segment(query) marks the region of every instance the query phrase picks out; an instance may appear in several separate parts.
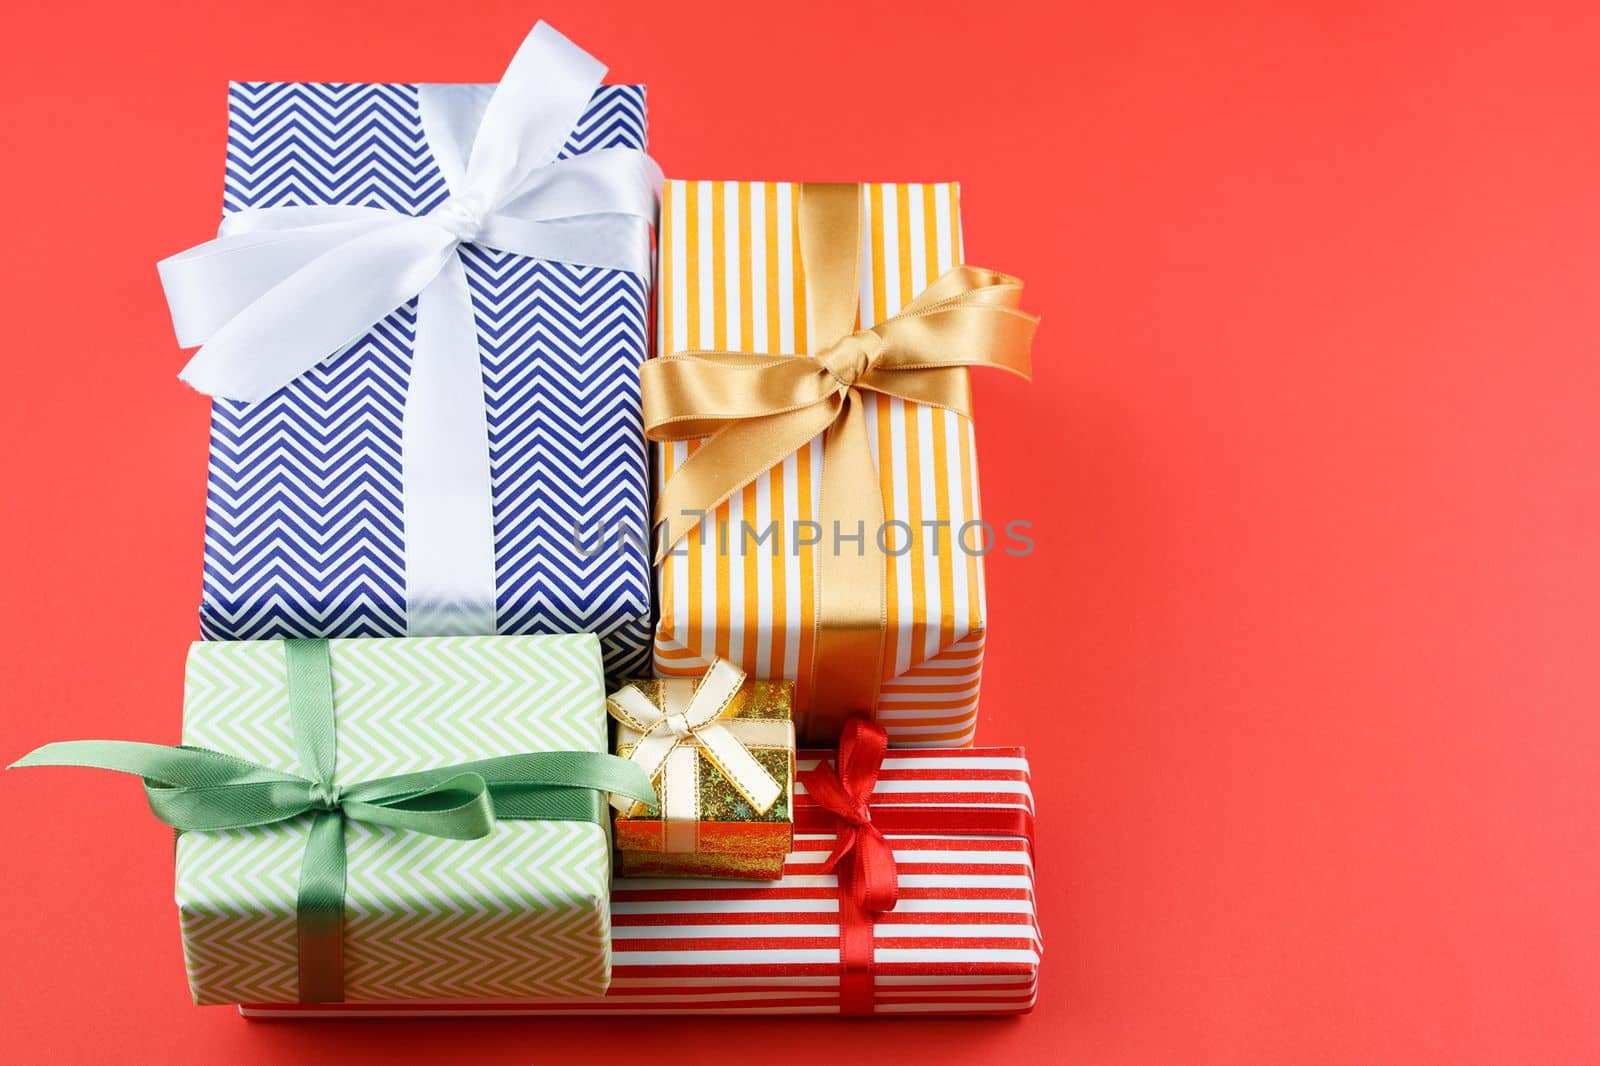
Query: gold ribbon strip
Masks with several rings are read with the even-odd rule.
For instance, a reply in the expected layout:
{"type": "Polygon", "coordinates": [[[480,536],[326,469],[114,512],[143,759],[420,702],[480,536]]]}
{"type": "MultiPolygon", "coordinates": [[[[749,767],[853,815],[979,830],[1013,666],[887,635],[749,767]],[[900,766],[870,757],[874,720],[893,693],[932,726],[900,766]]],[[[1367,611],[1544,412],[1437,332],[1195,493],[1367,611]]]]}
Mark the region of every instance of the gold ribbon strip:
{"type": "Polygon", "coordinates": [[[867,329],[857,329],[862,225],[861,185],[807,183],[800,188],[799,219],[809,337],[827,341],[808,358],[715,351],[667,353],[643,366],[643,409],[647,435],[656,442],[706,438],[665,484],[657,498],[658,563],[684,535],[728,498],[819,434],[825,435],[821,515],[836,526],[824,530],[816,572],[813,655],[803,718],[808,741],[831,741],[850,713],[875,714],[881,679],[886,614],[884,561],[877,545],[885,515],[879,475],[872,458],[863,405],[869,391],[970,416],[969,366],[993,367],[1030,377],[1029,353],[1038,318],[1020,309],[1021,279],[979,268],[959,265],[938,278],[896,315],[867,329]]]}
{"type": "MultiPolygon", "coordinates": [[[[698,751],[702,751],[757,814],[765,815],[783,795],[783,787],[753,756],[749,747],[794,746],[791,721],[733,719],[735,699],[746,679],[745,672],[731,662],[717,658],[699,683],[684,679],[660,679],[660,707],[632,683],[607,696],[607,711],[620,725],[619,746],[633,745],[628,758],[645,769],[657,791],[664,837],[664,852],[695,852],[699,816],[698,751]]],[[[617,810],[635,815],[645,807],[631,798],[614,796],[612,801],[617,810]]]]}

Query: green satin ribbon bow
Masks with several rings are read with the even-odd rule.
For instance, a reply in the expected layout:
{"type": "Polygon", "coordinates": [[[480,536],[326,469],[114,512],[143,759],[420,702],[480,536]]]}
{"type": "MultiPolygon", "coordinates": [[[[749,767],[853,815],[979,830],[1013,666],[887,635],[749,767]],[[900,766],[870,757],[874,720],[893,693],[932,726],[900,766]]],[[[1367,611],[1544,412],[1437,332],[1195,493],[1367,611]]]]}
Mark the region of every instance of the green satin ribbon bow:
{"type": "Polygon", "coordinates": [[[451,839],[477,839],[489,835],[496,819],[587,821],[602,825],[606,809],[602,792],[654,803],[654,791],[645,771],[632,761],[597,752],[546,752],[509,755],[336,787],[336,737],[329,652],[326,640],[285,640],[288,675],[287,702],[296,746],[306,777],[281,772],[229,755],[205,749],[102,740],[51,743],[34,750],[12,766],[81,766],[142,776],[152,813],[180,831],[213,831],[259,827],[314,815],[302,863],[297,905],[299,999],[305,1003],[336,1002],[343,999],[343,931],[346,878],[345,820],[352,820],[451,839]]]}

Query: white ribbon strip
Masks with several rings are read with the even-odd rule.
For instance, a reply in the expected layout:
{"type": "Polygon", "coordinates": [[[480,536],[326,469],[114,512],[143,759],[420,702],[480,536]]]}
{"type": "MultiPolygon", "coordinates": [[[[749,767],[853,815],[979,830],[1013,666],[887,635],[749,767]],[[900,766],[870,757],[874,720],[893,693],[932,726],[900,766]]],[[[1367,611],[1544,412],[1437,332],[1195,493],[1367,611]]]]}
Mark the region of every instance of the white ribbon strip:
{"type": "MultiPolygon", "coordinates": [[[[758,814],[766,814],[783,794],[783,787],[751,754],[750,747],[774,747],[794,743],[791,722],[729,718],[746,675],[735,664],[718,658],[698,684],[685,679],[660,680],[661,707],[634,685],[628,685],[608,697],[608,712],[622,724],[622,744],[634,744],[629,757],[646,769],[657,788],[664,829],[664,848],[670,852],[693,852],[696,842],[696,825],[699,819],[698,752],[703,752],[758,814]]],[[[612,802],[621,812],[634,809],[634,801],[613,797],[612,802]]]]}
{"type": "Polygon", "coordinates": [[[660,799],[662,814],[662,850],[667,853],[691,854],[697,850],[699,817],[698,752],[692,746],[680,745],[671,751],[665,760],[661,773],[660,799]]]}
{"type": "Polygon", "coordinates": [[[354,341],[414,296],[419,304],[402,438],[408,631],[411,635],[495,632],[495,563],[489,458],[477,329],[459,247],[471,243],[526,256],[650,275],[650,237],[662,175],[640,150],[613,148],[555,159],[603,78],[606,68],[543,21],[532,29],[497,86],[422,86],[420,96],[424,131],[451,195],[424,217],[357,205],[253,208],[228,216],[218,238],[162,261],[159,267],[180,346],[202,345],[179,376],[202,393],[244,402],[260,401],[354,341]]]}

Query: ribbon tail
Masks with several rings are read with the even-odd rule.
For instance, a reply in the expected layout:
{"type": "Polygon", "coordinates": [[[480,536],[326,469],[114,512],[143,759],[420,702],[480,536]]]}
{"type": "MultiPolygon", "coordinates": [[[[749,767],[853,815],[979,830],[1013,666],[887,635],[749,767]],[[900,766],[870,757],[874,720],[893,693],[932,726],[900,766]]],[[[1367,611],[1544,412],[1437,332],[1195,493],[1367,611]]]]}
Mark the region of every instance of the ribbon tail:
{"type": "Polygon", "coordinates": [[[606,793],[645,803],[655,803],[657,793],[647,773],[630,760],[602,752],[558,751],[492,758],[455,767],[456,772],[476,772],[488,782],[498,818],[542,818],[551,816],[539,811],[539,795],[565,790],[606,793]]]}
{"type": "Polygon", "coordinates": [[[655,522],[662,527],[655,558],[658,565],[683,537],[739,490],[827,429],[834,419],[838,402],[828,402],[724,426],[709,438],[677,468],[658,493],[655,522]]]}
{"type": "Polygon", "coordinates": [[[696,735],[701,748],[715,765],[758,814],[765,815],[782,795],[782,787],[743,744],[726,728],[719,723],[699,729],[696,735]]]}
{"type": "Polygon", "coordinates": [[[839,821],[834,846],[821,867],[823,873],[833,873],[850,854],[856,845],[859,834],[855,826],[839,821]]]}
{"type": "Polygon", "coordinates": [[[179,346],[198,347],[258,298],[314,260],[354,238],[394,223],[394,215],[374,209],[349,208],[350,216],[329,220],[298,207],[233,214],[224,224],[222,236],[161,260],[157,266],[179,346]],[[291,229],[255,227],[276,222],[282,213],[289,213],[302,223],[291,229]],[[239,225],[229,224],[244,216],[249,216],[239,225]]]}
{"type": "MultiPolygon", "coordinates": [[[[629,684],[607,696],[607,711],[619,724],[619,738],[632,741],[633,747],[626,758],[642,768],[651,782],[661,781],[666,764],[673,751],[679,746],[682,740],[664,727],[665,715],[636,685],[629,684]]],[[[639,800],[612,793],[609,804],[619,812],[628,813],[639,804],[639,800]]]]}
{"type": "Polygon", "coordinates": [[[130,742],[99,740],[49,743],[12,764],[13,768],[45,766],[90,768],[141,776],[151,811],[160,820],[181,831],[204,831],[246,828],[280,822],[304,813],[309,807],[307,796],[309,781],[224,754],[200,749],[130,742]]]}
{"type": "Polygon", "coordinates": [[[600,759],[605,760],[594,772],[595,787],[602,791],[631,798],[642,803],[656,802],[656,793],[652,783],[646,774],[632,763],[614,756],[602,755],[600,759]]]}
{"type": "Polygon", "coordinates": [[[783,794],[783,787],[757,759],[740,736],[734,732],[735,721],[726,717],[738,712],[735,704],[747,676],[742,669],[727,659],[717,658],[694,688],[687,716],[700,749],[759,815],[766,815],[783,794]]]}
{"type": "Polygon", "coordinates": [[[884,835],[871,825],[862,828],[858,834],[853,859],[856,873],[853,886],[859,906],[870,915],[893,910],[898,898],[898,879],[897,866],[892,849],[884,835]]]}
{"type": "MultiPolygon", "coordinates": [[[[659,723],[642,734],[628,757],[630,761],[641,768],[651,781],[659,783],[658,794],[666,791],[664,777],[669,761],[682,744],[682,740],[659,723]]],[[[637,800],[624,795],[612,794],[611,805],[620,811],[632,810],[637,800]]]]}
{"type": "Polygon", "coordinates": [[[86,740],[48,743],[28,753],[7,768],[21,768],[45,766],[90,768],[130,774],[174,787],[208,788],[235,783],[258,782],[304,782],[300,778],[269,769],[243,759],[203,749],[114,740],[86,740]]]}
{"type": "Polygon", "coordinates": [[[180,378],[204,394],[245,402],[261,400],[361,336],[373,325],[416,295],[437,275],[456,245],[455,237],[436,225],[417,219],[401,217],[338,244],[268,288],[215,331],[180,373],[180,378]]]}

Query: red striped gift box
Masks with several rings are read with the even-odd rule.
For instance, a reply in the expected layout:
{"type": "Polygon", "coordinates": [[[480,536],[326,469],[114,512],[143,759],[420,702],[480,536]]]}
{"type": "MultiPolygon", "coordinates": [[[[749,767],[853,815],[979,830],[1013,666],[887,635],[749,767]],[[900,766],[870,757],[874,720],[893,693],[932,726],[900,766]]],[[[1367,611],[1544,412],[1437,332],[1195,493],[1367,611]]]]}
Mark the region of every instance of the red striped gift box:
{"type": "MultiPolygon", "coordinates": [[[[1025,756],[1021,748],[892,750],[884,760],[870,804],[871,820],[887,838],[895,860],[899,896],[893,909],[870,917],[856,907],[837,873],[823,869],[837,839],[831,815],[819,808],[799,779],[794,792],[798,832],[781,881],[771,882],[617,878],[613,883],[613,981],[604,998],[584,1001],[296,1005],[248,1005],[241,1010],[251,1017],[316,1017],[535,1014],[1002,1014],[1026,1012],[1035,1002],[1040,945],[1031,853],[1033,805],[1025,756]],[[851,936],[862,948],[845,947],[851,936]]],[[[801,775],[831,754],[800,752],[801,775]]]]}

